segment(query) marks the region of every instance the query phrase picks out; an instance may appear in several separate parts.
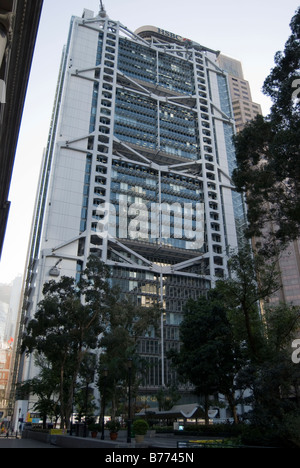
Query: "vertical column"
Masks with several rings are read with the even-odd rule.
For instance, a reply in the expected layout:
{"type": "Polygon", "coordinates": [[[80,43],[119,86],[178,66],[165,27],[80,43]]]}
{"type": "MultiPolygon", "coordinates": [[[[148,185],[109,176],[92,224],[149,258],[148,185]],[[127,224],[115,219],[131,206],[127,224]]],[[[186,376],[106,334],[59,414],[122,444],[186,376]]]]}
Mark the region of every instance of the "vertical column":
{"type": "MultiPolygon", "coordinates": [[[[112,165],[113,143],[114,119],[116,92],[117,75],[118,57],[119,23],[112,22],[107,18],[104,25],[103,34],[103,44],[101,64],[98,69],[99,82],[98,95],[98,101],[95,125],[93,152],[93,161],[91,175],[91,179],[88,226],[94,225],[93,221],[101,216],[101,205],[109,206],[110,200],[111,177],[112,165]],[[96,210],[97,215],[93,214],[96,210]]],[[[105,263],[107,259],[107,250],[108,240],[106,235],[103,234],[101,250],[102,259],[105,263]]],[[[97,242],[101,243],[100,237],[97,242]]]]}
{"type": "Polygon", "coordinates": [[[8,42],[12,19],[13,16],[11,12],[6,14],[0,14],[0,68],[1,68],[3,61],[8,42]]]}

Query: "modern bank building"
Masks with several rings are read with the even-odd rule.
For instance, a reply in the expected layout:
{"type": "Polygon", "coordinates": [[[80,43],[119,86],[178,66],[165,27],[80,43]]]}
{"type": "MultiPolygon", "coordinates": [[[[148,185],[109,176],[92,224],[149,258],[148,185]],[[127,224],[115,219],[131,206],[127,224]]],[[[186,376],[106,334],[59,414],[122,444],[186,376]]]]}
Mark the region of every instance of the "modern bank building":
{"type": "MultiPolygon", "coordinates": [[[[144,26],[133,32],[118,21],[111,20],[103,8],[96,17],[92,11],[84,10],[82,17],[72,17],[68,39],[63,52],[48,142],[43,159],[29,249],[22,321],[32,318],[41,299],[43,283],[65,276],[79,278],[90,255],[97,255],[110,267],[112,285],[117,285],[139,305],[147,307],[159,303],[163,309],[158,333],[139,338],[139,353],[147,361],[149,370],[140,387],[141,400],[150,402],[160,388],[172,384],[178,385],[175,372],[165,355],[169,349],[179,349],[179,328],[187,299],[196,299],[214,285],[217,280],[226,276],[229,250],[237,248],[242,239],[243,227],[246,221],[244,202],[232,185],[231,175],[235,165],[235,153],[232,138],[236,131],[228,74],[219,64],[220,52],[158,27],[144,26]]],[[[19,375],[24,380],[31,379],[36,371],[32,359],[25,357],[20,362],[19,375]]],[[[191,395],[191,388],[182,387],[183,403],[194,403],[196,397],[191,395]]]]}

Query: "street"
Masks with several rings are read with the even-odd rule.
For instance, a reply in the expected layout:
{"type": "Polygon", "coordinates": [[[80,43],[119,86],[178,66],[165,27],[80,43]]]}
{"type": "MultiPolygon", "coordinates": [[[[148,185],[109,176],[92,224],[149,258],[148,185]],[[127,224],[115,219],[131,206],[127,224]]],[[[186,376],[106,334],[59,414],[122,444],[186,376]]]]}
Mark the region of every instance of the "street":
{"type": "MultiPolygon", "coordinates": [[[[58,446],[57,446],[46,443],[40,442],[33,439],[21,438],[16,439],[15,437],[5,438],[7,437],[0,437],[0,449],[3,448],[63,448],[58,446]]],[[[166,436],[157,436],[153,438],[145,438],[145,441],[149,447],[155,450],[164,448],[177,449],[177,441],[187,441],[191,439],[190,437],[176,437],[172,435],[166,436]]],[[[86,448],[90,446],[89,442],[95,443],[97,440],[88,438],[86,439],[79,437],[72,437],[71,439],[75,440],[75,446],[78,448],[86,448]]],[[[126,447],[127,443],[127,431],[120,431],[118,441],[122,448],[126,447]]],[[[105,441],[111,443],[108,431],[105,431],[105,441]]],[[[98,439],[100,442],[100,433],[98,439]]],[[[134,443],[134,438],[132,440],[134,443]]],[[[113,446],[109,448],[113,448],[113,446]]]]}
{"type": "Polygon", "coordinates": [[[51,445],[28,439],[22,439],[10,438],[0,437],[0,449],[4,448],[11,449],[22,448],[20,449],[28,448],[32,449],[33,448],[60,448],[51,445]]]}

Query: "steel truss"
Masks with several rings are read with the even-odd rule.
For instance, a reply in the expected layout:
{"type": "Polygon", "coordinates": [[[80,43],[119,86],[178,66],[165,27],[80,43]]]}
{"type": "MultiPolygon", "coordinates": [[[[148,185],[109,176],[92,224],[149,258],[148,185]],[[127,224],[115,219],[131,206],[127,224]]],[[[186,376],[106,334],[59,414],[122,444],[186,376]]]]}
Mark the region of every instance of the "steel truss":
{"type": "MultiPolygon", "coordinates": [[[[43,250],[43,262],[53,258],[53,266],[61,259],[68,259],[81,264],[84,269],[90,253],[97,253],[105,263],[111,267],[113,272],[134,272],[144,278],[148,273],[153,279],[141,281],[130,293],[139,300],[150,299],[150,303],[159,301],[163,310],[161,317],[161,335],[159,339],[160,357],[156,356],[160,371],[159,385],[164,386],[173,379],[165,357],[167,327],[178,328],[178,324],[170,321],[170,316],[182,316],[182,306],[178,306],[181,312],[169,310],[166,316],[167,303],[176,302],[169,299],[177,281],[191,281],[191,297],[195,298],[214,285],[217,278],[227,273],[227,256],[229,247],[226,229],[227,208],[223,204],[223,189],[234,190],[228,168],[218,157],[219,150],[216,138],[216,125],[219,133],[223,122],[235,128],[232,116],[222,110],[219,101],[212,92],[212,82],[216,85],[217,75],[226,76],[213,61],[209,49],[194,43],[181,44],[153,37],[150,43],[129,30],[120,23],[101,16],[96,18],[79,22],[79,26],[100,33],[102,44],[102,56],[100,64],[88,69],[70,69],[68,73],[79,80],[87,80],[93,82],[98,94],[98,99],[94,130],[71,140],[58,142],[58,150],[81,152],[83,158],[88,156],[91,161],[89,203],[85,229],[75,237],[48,250],[43,250]],[[138,240],[96,236],[94,228],[97,217],[97,203],[111,203],[113,172],[113,166],[116,162],[137,166],[153,172],[156,178],[157,202],[161,208],[164,193],[163,178],[167,173],[202,184],[201,200],[205,211],[205,233],[203,249],[197,251],[165,245],[162,238],[162,217],[159,213],[159,239],[155,244],[138,240]],[[149,50],[156,54],[158,72],[160,53],[173,59],[184,60],[193,71],[194,81],[194,92],[190,94],[175,91],[156,83],[141,80],[121,70],[117,62],[121,40],[128,40],[149,50]],[[127,92],[139,99],[149,99],[157,110],[156,127],[156,145],[154,149],[127,141],[115,135],[116,103],[117,93],[127,92]],[[159,112],[165,105],[191,114],[197,124],[197,149],[195,159],[188,159],[165,151],[161,144],[163,130],[159,112]],[[64,247],[71,245],[85,245],[77,255],[70,255],[64,247]],[[148,286],[150,290],[155,283],[156,293],[142,293],[148,286]],[[96,197],[95,190],[99,191],[96,197]]],[[[147,382],[148,389],[157,387],[159,383],[147,382]]],[[[185,298],[181,297],[178,303],[183,304],[185,298]]]]}

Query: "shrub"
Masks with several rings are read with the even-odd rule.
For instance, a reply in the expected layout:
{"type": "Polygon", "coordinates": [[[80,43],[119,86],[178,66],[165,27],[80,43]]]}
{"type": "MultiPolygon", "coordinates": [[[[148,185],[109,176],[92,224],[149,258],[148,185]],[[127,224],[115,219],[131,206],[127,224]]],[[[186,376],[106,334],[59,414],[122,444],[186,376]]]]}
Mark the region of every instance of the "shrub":
{"type": "Polygon", "coordinates": [[[250,446],[265,447],[288,448],[299,448],[299,443],[300,439],[296,430],[292,435],[291,429],[286,429],[283,425],[282,429],[266,427],[264,428],[251,425],[246,427],[241,437],[241,442],[245,445],[250,446]]]}
{"type": "Polygon", "coordinates": [[[133,422],[133,430],[136,436],[137,435],[145,435],[147,432],[149,428],[149,426],[148,424],[145,420],[141,419],[140,419],[133,422]]]}
{"type": "Polygon", "coordinates": [[[113,420],[108,422],[107,422],[106,426],[112,434],[113,433],[117,433],[120,429],[120,422],[118,421],[113,420]]]}
{"type": "Polygon", "coordinates": [[[92,423],[88,425],[88,430],[92,432],[100,432],[101,430],[101,426],[100,424],[92,423]]]}
{"type": "Polygon", "coordinates": [[[172,433],[173,435],[174,431],[173,426],[159,426],[153,425],[152,429],[155,430],[156,430],[157,433],[172,433]]]}

